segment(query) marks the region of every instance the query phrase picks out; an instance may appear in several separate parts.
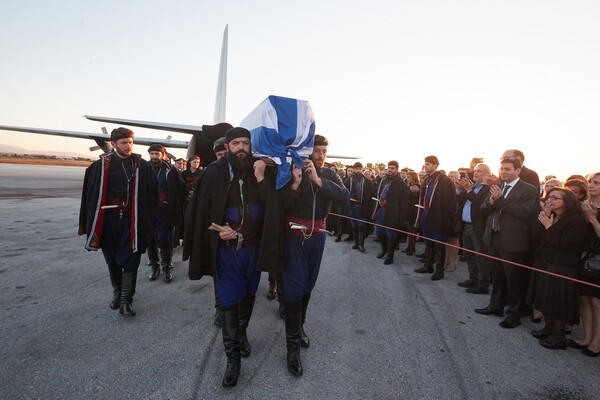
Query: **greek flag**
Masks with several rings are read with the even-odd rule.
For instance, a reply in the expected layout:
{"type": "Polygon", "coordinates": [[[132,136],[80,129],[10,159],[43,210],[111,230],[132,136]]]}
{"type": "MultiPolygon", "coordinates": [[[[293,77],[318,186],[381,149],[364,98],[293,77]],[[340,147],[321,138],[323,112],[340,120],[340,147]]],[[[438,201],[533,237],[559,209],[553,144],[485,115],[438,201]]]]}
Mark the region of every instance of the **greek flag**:
{"type": "Polygon", "coordinates": [[[271,95],[258,106],[241,122],[240,126],[249,130],[251,134],[251,142],[252,152],[255,157],[267,157],[273,160],[278,166],[276,188],[280,189],[292,179],[291,170],[292,161],[297,168],[302,168],[303,162],[312,152],[314,140],[315,124],[313,113],[310,104],[306,101],[276,96],[271,95]]]}

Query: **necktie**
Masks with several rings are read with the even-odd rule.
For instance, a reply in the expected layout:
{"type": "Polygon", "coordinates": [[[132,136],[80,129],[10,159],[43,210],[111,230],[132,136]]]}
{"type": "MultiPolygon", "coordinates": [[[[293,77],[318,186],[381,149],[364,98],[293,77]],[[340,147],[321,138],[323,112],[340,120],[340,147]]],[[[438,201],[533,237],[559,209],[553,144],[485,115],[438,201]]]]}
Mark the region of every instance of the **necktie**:
{"type": "MultiPolygon", "coordinates": [[[[497,209],[494,213],[492,223],[492,230],[497,233],[500,229],[499,217],[501,211],[497,209]]],[[[502,191],[502,197],[504,198],[511,187],[511,185],[505,185],[502,191]]]]}

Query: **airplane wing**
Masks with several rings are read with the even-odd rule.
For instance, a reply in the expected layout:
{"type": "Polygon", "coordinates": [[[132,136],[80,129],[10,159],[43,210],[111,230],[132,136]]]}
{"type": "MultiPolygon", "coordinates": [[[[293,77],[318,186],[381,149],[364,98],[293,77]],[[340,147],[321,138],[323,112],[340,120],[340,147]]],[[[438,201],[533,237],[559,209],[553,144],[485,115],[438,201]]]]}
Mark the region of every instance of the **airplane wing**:
{"type": "Polygon", "coordinates": [[[146,121],[106,117],[85,115],[84,117],[90,120],[117,124],[122,125],[133,126],[145,128],[184,133],[193,134],[202,132],[202,126],[187,125],[168,123],[146,121]]]}
{"type": "Polygon", "coordinates": [[[327,159],[332,159],[347,160],[351,160],[362,159],[362,157],[352,156],[343,155],[327,154],[327,159]]]}
{"type": "MultiPolygon", "coordinates": [[[[0,130],[14,131],[41,134],[86,139],[94,140],[100,148],[106,152],[111,150],[112,148],[110,144],[110,135],[107,133],[97,133],[73,131],[58,130],[35,128],[0,125],[0,130]]],[[[149,145],[155,143],[159,143],[168,148],[187,148],[189,143],[188,141],[142,137],[134,137],[134,144],[149,145]]]]}

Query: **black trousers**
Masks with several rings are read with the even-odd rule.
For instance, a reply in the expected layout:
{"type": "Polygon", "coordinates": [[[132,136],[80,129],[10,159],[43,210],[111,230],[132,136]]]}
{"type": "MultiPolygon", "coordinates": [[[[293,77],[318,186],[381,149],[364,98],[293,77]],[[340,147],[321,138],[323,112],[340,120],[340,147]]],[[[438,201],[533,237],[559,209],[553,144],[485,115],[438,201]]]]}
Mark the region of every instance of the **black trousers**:
{"type": "MultiPolygon", "coordinates": [[[[491,275],[493,284],[490,302],[490,307],[503,309],[506,304],[507,308],[507,317],[521,318],[520,310],[524,303],[528,284],[529,270],[515,265],[490,259],[491,275]]],[[[493,233],[491,243],[488,249],[489,255],[506,260],[522,264],[526,263],[528,259],[528,252],[509,252],[504,250],[501,244],[499,233],[493,233]]]]}

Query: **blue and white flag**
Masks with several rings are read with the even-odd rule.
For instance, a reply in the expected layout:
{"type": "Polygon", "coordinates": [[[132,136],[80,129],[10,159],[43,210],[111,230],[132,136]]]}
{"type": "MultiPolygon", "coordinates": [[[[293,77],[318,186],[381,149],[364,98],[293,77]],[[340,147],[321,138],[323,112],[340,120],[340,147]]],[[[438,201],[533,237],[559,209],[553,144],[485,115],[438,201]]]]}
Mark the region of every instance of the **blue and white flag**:
{"type": "Polygon", "coordinates": [[[292,179],[291,168],[291,162],[298,168],[303,168],[303,161],[312,153],[314,141],[315,123],[312,109],[307,101],[271,95],[258,106],[241,122],[240,126],[249,130],[251,134],[251,144],[252,152],[255,157],[267,157],[273,160],[278,166],[276,188],[280,189],[292,179]]]}

